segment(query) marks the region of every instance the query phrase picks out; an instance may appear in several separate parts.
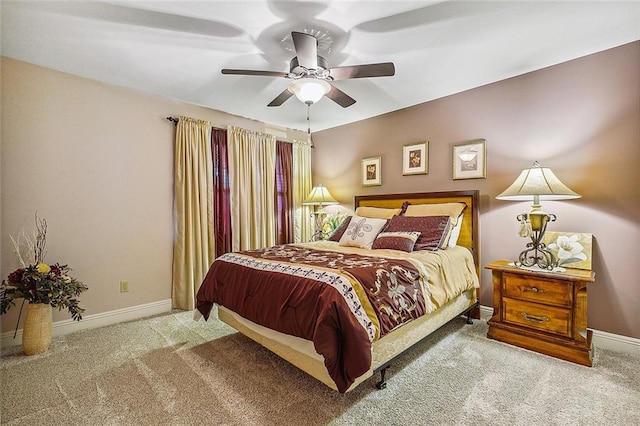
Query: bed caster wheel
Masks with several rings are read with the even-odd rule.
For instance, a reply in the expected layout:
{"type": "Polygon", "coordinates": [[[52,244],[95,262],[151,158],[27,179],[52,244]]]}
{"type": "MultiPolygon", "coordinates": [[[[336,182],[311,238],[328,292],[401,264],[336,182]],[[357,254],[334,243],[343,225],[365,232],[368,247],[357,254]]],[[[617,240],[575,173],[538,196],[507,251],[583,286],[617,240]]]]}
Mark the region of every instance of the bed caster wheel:
{"type": "Polygon", "coordinates": [[[376,387],[378,390],[382,390],[386,388],[387,387],[387,383],[382,381],[376,383],[376,387]]]}

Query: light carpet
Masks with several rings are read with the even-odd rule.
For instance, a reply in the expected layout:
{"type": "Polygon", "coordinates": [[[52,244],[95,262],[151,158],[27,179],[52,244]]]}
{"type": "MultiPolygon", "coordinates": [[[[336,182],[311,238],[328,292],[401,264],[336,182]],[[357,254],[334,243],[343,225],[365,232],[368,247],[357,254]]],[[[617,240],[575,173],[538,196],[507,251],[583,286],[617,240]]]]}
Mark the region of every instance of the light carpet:
{"type": "Polygon", "coordinates": [[[474,325],[466,325],[463,319],[453,321],[411,350],[389,369],[387,389],[375,390],[376,375],[345,396],[333,391],[217,320],[193,322],[191,312],[174,312],[169,314],[54,338],[48,353],[29,357],[22,355],[20,346],[2,350],[1,424],[11,425],[366,425],[640,425],[640,357],[596,349],[593,368],[589,368],[531,352],[486,338],[487,323],[476,320],[474,325]]]}

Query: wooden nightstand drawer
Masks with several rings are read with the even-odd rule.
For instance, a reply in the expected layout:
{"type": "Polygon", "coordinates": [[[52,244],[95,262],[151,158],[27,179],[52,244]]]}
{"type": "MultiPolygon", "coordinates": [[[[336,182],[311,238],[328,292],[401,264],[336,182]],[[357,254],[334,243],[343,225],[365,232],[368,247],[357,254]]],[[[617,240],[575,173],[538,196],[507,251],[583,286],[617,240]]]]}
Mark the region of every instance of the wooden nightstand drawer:
{"type": "Polygon", "coordinates": [[[506,298],[503,298],[503,313],[505,322],[523,326],[529,328],[552,333],[568,337],[571,337],[571,310],[506,298]]]}
{"type": "Polygon", "coordinates": [[[550,304],[565,307],[571,307],[572,303],[571,284],[562,281],[539,279],[534,280],[527,276],[507,273],[503,274],[504,292],[506,297],[550,304]]]}

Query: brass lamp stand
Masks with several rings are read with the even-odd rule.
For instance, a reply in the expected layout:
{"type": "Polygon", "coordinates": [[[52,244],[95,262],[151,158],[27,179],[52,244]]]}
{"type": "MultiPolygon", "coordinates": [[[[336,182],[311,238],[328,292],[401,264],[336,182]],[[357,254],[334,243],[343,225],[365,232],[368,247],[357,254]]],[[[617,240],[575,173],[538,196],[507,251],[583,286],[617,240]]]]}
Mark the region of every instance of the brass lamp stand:
{"type": "Polygon", "coordinates": [[[518,261],[514,262],[516,266],[520,266],[531,267],[535,265],[543,269],[552,270],[557,264],[557,260],[552,252],[548,250],[544,242],[544,235],[546,231],[547,223],[556,221],[556,215],[547,213],[542,210],[539,201],[537,194],[534,198],[534,203],[531,210],[527,213],[523,213],[517,216],[518,221],[526,226],[520,233],[521,236],[527,236],[532,240],[525,246],[528,248],[520,253],[518,261]]]}

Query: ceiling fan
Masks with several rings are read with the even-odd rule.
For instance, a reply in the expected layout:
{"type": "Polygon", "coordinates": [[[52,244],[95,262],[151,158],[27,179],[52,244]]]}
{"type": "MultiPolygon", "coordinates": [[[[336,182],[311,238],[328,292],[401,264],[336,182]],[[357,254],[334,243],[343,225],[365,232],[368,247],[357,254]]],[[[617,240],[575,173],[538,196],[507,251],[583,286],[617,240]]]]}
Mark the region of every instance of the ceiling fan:
{"type": "Polygon", "coordinates": [[[295,94],[303,103],[310,105],[316,102],[325,95],[344,108],[352,105],[357,101],[330,83],[333,81],[360,78],[391,76],[395,75],[395,65],[391,62],[359,65],[330,68],[326,59],[318,55],[318,39],[312,35],[295,31],[291,33],[296,55],[290,61],[290,69],[289,73],[283,72],[259,70],[221,69],[222,74],[244,75],[278,77],[283,77],[290,80],[288,87],[268,104],[269,108],[279,106],[295,94]]]}

